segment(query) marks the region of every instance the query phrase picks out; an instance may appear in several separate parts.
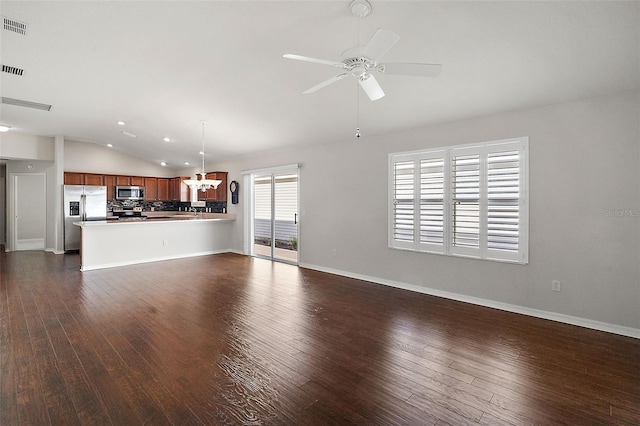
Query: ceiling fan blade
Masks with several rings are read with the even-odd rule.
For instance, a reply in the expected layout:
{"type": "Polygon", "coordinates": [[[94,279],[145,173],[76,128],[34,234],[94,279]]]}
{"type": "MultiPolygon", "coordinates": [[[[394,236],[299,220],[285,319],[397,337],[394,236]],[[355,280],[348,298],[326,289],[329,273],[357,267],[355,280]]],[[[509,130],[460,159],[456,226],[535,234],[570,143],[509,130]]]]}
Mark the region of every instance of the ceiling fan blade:
{"type": "Polygon", "coordinates": [[[362,55],[374,61],[376,61],[386,53],[400,38],[395,32],[386,29],[381,28],[380,27],[364,47],[362,55]]]}
{"type": "Polygon", "coordinates": [[[382,89],[373,75],[369,74],[364,74],[357,78],[360,85],[369,98],[373,101],[377,100],[385,96],[385,94],[382,89]]]}
{"type": "Polygon", "coordinates": [[[344,67],[344,63],[332,61],[321,59],[315,58],[292,54],[284,54],[283,56],[284,58],[297,60],[309,62],[322,64],[334,66],[339,67],[344,67]]]}
{"type": "Polygon", "coordinates": [[[309,94],[317,91],[321,89],[342,79],[347,76],[347,73],[343,73],[335,76],[312,87],[304,91],[303,94],[309,94]]]}
{"type": "Polygon", "coordinates": [[[442,72],[442,65],[438,64],[410,63],[388,63],[386,64],[380,64],[377,68],[378,71],[385,74],[412,75],[419,76],[436,77],[442,72]]]}

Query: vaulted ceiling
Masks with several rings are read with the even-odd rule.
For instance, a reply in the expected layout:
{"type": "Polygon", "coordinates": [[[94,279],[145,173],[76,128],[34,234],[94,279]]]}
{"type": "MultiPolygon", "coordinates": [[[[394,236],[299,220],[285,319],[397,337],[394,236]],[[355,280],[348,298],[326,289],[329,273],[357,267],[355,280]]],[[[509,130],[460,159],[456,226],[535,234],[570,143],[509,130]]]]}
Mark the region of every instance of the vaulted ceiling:
{"type": "Polygon", "coordinates": [[[0,123],[12,126],[11,131],[50,136],[61,135],[74,140],[113,145],[114,149],[155,162],[166,161],[173,169],[198,164],[201,139],[201,120],[207,120],[205,133],[207,161],[220,160],[288,146],[353,140],[358,120],[364,137],[402,129],[640,88],[640,2],[490,2],[372,1],[373,12],[362,20],[351,15],[349,1],[2,1],[2,17],[27,24],[26,35],[3,29],[1,36],[1,64],[25,70],[21,76],[2,71],[0,89],[3,97],[51,105],[50,112],[2,103],[0,123]],[[343,50],[366,42],[380,26],[398,33],[400,40],[384,57],[384,61],[442,63],[443,71],[437,78],[376,75],[387,96],[373,103],[359,90],[355,79],[344,79],[311,95],[301,92],[337,73],[335,67],[283,59],[282,54],[291,53],[338,61],[343,50]]]}

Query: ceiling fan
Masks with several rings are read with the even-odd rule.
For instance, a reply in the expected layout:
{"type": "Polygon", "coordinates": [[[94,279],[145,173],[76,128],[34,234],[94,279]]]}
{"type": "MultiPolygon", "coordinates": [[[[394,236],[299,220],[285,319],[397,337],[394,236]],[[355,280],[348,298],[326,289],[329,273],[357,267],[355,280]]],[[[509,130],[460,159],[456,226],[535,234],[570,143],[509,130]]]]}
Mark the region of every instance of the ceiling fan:
{"type": "Polygon", "coordinates": [[[439,75],[443,66],[439,64],[413,63],[378,63],[381,57],[392,47],[397,43],[400,37],[391,30],[379,28],[364,46],[355,46],[344,51],[341,55],[342,61],[338,62],[293,54],[283,54],[284,58],[316,63],[333,66],[341,69],[341,73],[304,91],[303,95],[315,92],[350,75],[356,77],[360,86],[372,101],[382,98],[385,94],[381,87],[375,78],[373,73],[435,77],[439,75]]]}

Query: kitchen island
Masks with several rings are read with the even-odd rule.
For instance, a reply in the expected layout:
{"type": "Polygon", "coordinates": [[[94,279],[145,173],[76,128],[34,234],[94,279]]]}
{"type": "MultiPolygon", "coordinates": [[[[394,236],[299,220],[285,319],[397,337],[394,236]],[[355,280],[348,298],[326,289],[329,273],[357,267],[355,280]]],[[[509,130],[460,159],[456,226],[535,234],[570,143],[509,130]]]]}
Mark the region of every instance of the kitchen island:
{"type": "Polygon", "coordinates": [[[232,214],[206,213],[197,214],[184,212],[150,212],[148,217],[134,219],[74,222],[81,230],[80,254],[82,271],[173,259],[228,252],[229,250],[232,223],[237,217],[232,214]]]}

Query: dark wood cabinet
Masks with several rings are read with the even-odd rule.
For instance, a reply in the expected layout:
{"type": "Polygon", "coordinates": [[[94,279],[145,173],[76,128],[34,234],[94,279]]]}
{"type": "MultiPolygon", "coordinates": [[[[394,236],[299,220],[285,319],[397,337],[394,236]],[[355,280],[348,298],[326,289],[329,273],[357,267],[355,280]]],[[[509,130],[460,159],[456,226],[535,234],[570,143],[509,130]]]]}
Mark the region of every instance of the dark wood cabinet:
{"type": "Polygon", "coordinates": [[[66,172],[64,174],[64,184],[67,185],[83,185],[84,183],[84,173],[66,172]]]}
{"type": "Polygon", "coordinates": [[[95,185],[99,186],[104,185],[103,175],[99,174],[88,173],[68,172],[64,172],[64,185],[95,185]]]}
{"type": "Polygon", "coordinates": [[[228,172],[216,172],[217,179],[222,180],[222,183],[217,187],[216,192],[216,201],[222,201],[227,202],[227,192],[228,184],[227,180],[228,172]]]}
{"type": "Polygon", "coordinates": [[[169,199],[173,201],[178,201],[185,202],[190,201],[190,190],[188,186],[183,181],[189,179],[188,177],[177,177],[170,180],[169,193],[169,199]]]}
{"type": "Polygon", "coordinates": [[[97,185],[99,186],[104,185],[103,175],[97,174],[85,174],[84,177],[84,184],[87,185],[97,185]]]}
{"type": "Polygon", "coordinates": [[[158,201],[158,178],[144,178],[144,181],[142,185],[139,186],[145,186],[145,190],[144,199],[147,201],[158,201]]]}
{"type": "Polygon", "coordinates": [[[170,179],[166,178],[157,178],[157,200],[162,201],[168,201],[172,198],[169,197],[169,187],[170,179]]]}
{"type": "Polygon", "coordinates": [[[115,200],[115,192],[116,180],[116,176],[109,175],[105,175],[103,181],[104,179],[104,184],[106,187],[107,197],[107,201],[110,201],[115,200]]]}
{"type": "MultiPolygon", "coordinates": [[[[107,201],[115,200],[115,186],[145,186],[145,200],[150,201],[177,201],[186,202],[190,201],[190,188],[183,182],[190,177],[163,178],[115,175],[104,175],[92,173],[64,172],[64,185],[104,185],[107,189],[107,201]]],[[[198,200],[215,201],[227,201],[228,184],[227,179],[228,172],[207,172],[207,179],[213,179],[222,181],[217,189],[211,189],[205,192],[198,191],[198,200]]]]}
{"type": "Polygon", "coordinates": [[[205,175],[207,179],[220,180],[222,181],[216,189],[210,189],[205,192],[198,191],[198,200],[213,201],[227,201],[227,172],[221,172],[209,172],[205,175]]]}
{"type": "Polygon", "coordinates": [[[131,177],[129,176],[116,176],[116,185],[121,186],[126,186],[131,185],[131,177]]]}

